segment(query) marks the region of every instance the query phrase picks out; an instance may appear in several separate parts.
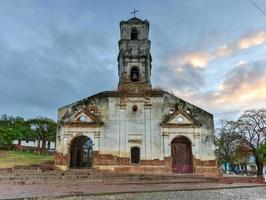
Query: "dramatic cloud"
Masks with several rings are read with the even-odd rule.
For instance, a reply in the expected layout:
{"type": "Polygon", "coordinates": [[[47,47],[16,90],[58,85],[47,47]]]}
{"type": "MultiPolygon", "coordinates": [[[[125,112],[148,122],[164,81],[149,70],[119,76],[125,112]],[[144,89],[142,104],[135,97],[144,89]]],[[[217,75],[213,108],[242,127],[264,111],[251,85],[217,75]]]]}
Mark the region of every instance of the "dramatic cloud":
{"type": "Polygon", "coordinates": [[[246,63],[240,64],[236,66],[230,71],[226,75],[224,79],[220,84],[218,90],[211,90],[203,92],[191,91],[191,90],[187,93],[184,91],[180,92],[177,89],[176,94],[190,100],[200,106],[213,111],[219,111],[240,109],[242,110],[251,108],[262,107],[266,107],[266,59],[258,62],[252,63],[246,63]]]}
{"type": "Polygon", "coordinates": [[[169,64],[173,66],[177,66],[177,70],[179,71],[180,69],[180,65],[190,65],[195,68],[204,68],[208,67],[209,63],[210,62],[218,58],[225,57],[237,52],[243,49],[247,49],[252,47],[255,46],[264,44],[266,41],[266,31],[262,31],[243,37],[239,39],[235,42],[231,44],[218,47],[213,50],[209,52],[203,51],[190,52],[186,54],[177,55],[169,59],[169,64]]]}
{"type": "Polygon", "coordinates": [[[266,61],[258,63],[258,62],[250,65],[248,64],[241,64],[236,67],[229,72],[226,76],[225,80],[221,84],[220,91],[216,92],[219,97],[216,101],[219,103],[231,103],[236,102],[239,104],[250,104],[254,103],[259,100],[260,101],[264,99],[266,100],[266,61]]]}
{"type": "Polygon", "coordinates": [[[252,107],[261,106],[265,102],[263,86],[265,82],[264,60],[266,55],[265,32],[266,28],[265,19],[249,3],[242,0],[225,0],[220,2],[211,0],[168,1],[162,2],[158,0],[150,1],[139,1],[119,0],[115,3],[101,0],[97,1],[68,0],[62,1],[57,0],[47,2],[30,0],[26,1],[0,1],[0,23],[2,27],[0,31],[0,112],[29,118],[40,115],[56,118],[57,108],[103,90],[111,90],[116,89],[118,79],[117,68],[117,63],[119,32],[119,21],[131,18],[130,10],[138,5],[137,17],[150,20],[150,35],[152,60],[152,86],[161,86],[169,90],[175,91],[177,95],[212,112],[234,109],[245,109],[248,104],[252,107]]]}
{"type": "MultiPolygon", "coordinates": [[[[234,110],[242,111],[249,108],[264,107],[266,106],[266,72],[265,48],[262,46],[258,47],[266,42],[265,31],[260,31],[250,34],[245,34],[248,36],[241,37],[230,44],[215,48],[211,48],[214,50],[195,51],[170,57],[168,62],[170,67],[170,70],[164,73],[171,77],[165,85],[171,88],[177,96],[181,97],[207,110],[215,113],[234,110]],[[213,77],[217,77],[214,82],[213,77]],[[174,82],[175,79],[180,80],[174,82]]],[[[220,116],[221,118],[225,116],[220,116]]]]}
{"type": "Polygon", "coordinates": [[[56,112],[57,108],[64,105],[83,98],[87,95],[95,93],[100,90],[108,89],[105,85],[115,86],[115,78],[110,79],[110,74],[114,74],[111,77],[115,77],[116,72],[112,69],[115,61],[111,58],[109,58],[103,53],[101,59],[96,55],[97,51],[102,51],[107,48],[108,41],[103,42],[103,38],[99,36],[92,37],[87,37],[88,32],[81,32],[77,33],[66,31],[60,31],[54,28],[49,31],[49,38],[45,44],[22,50],[12,49],[7,42],[0,43],[1,76],[0,84],[6,87],[0,87],[0,104],[10,103],[10,107],[6,107],[1,111],[10,114],[21,115],[21,109],[18,108],[18,101],[20,106],[31,108],[28,110],[23,110],[23,112],[36,112],[36,115],[49,115],[50,112],[56,112]]]}

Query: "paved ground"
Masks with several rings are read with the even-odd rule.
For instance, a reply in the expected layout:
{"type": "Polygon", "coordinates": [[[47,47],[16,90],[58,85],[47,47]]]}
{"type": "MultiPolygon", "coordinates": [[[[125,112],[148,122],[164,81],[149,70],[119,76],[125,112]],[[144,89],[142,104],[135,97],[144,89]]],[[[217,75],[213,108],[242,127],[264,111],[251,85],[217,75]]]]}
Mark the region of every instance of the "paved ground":
{"type": "Polygon", "coordinates": [[[266,200],[266,187],[258,187],[256,188],[246,188],[224,189],[209,190],[193,191],[187,191],[167,192],[163,192],[141,193],[129,193],[125,194],[94,196],[80,197],[72,198],[74,197],[66,198],[62,198],[65,200],[75,199],[76,200],[83,200],[87,199],[92,200],[123,200],[127,199],[131,200],[163,200],[161,199],[173,200],[177,199],[184,200],[266,200]]]}
{"type": "Polygon", "coordinates": [[[226,196],[226,199],[235,199],[233,195],[238,195],[239,199],[266,199],[266,185],[256,188],[249,188],[255,185],[253,184],[224,184],[216,183],[184,184],[125,184],[119,185],[99,183],[81,183],[83,184],[69,185],[57,185],[53,184],[39,185],[0,185],[0,199],[28,198],[35,197],[51,197],[43,199],[53,199],[56,197],[71,196],[75,195],[78,196],[94,194],[121,193],[121,192],[126,193],[140,191],[134,194],[106,195],[108,196],[94,196],[84,197],[80,199],[84,199],[156,199],[178,199],[180,194],[180,199],[193,199],[193,194],[196,199],[213,199],[218,200],[219,197],[226,196]],[[197,190],[225,188],[231,188],[234,187],[249,187],[244,189],[235,189],[229,191],[237,191],[233,193],[226,190],[224,192],[213,190],[200,192],[201,196],[197,195],[197,192],[187,191],[189,192],[177,192],[155,193],[149,193],[141,194],[140,192],[162,191],[170,190],[174,191],[187,190],[197,190]],[[242,191],[247,198],[241,197],[242,191]]]}

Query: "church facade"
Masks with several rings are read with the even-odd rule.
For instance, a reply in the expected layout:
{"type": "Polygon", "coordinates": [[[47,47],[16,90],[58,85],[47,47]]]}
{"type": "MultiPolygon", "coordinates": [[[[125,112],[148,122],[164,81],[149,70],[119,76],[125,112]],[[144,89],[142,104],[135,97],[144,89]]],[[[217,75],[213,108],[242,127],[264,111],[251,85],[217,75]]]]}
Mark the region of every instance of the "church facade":
{"type": "Polygon", "coordinates": [[[58,126],[55,165],[64,170],[71,168],[95,168],[101,170],[108,170],[119,173],[150,173],[154,174],[187,173],[216,176],[218,175],[217,163],[214,152],[214,127],[212,114],[161,89],[153,89],[151,85],[151,64],[152,60],[150,52],[149,27],[149,21],[134,17],[128,20],[120,22],[120,34],[118,62],[119,82],[117,91],[105,91],[94,95],[60,108],[58,112],[58,126]]]}

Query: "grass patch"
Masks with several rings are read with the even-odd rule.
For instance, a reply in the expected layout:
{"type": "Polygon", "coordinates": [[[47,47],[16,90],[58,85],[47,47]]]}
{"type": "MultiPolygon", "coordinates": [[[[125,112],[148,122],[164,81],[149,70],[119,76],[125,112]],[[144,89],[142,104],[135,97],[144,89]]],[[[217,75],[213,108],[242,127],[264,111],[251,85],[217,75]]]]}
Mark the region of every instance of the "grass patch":
{"type": "Polygon", "coordinates": [[[54,158],[54,156],[52,155],[44,155],[46,154],[40,155],[26,152],[12,151],[6,151],[0,150],[0,155],[1,153],[0,160],[0,168],[10,168],[16,166],[28,166],[38,164],[43,164],[49,162],[53,162],[54,158]]]}

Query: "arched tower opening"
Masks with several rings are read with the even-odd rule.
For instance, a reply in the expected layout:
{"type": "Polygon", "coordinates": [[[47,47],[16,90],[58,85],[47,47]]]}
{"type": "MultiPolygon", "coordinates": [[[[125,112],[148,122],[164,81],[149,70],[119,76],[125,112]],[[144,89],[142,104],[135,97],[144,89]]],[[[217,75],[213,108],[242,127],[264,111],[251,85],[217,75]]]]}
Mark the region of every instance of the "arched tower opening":
{"type": "Polygon", "coordinates": [[[132,28],[131,31],[131,40],[138,40],[138,32],[136,28],[132,28]]]}
{"type": "Polygon", "coordinates": [[[131,68],[130,74],[130,78],[132,82],[138,82],[139,80],[139,68],[135,66],[131,68]]]}

